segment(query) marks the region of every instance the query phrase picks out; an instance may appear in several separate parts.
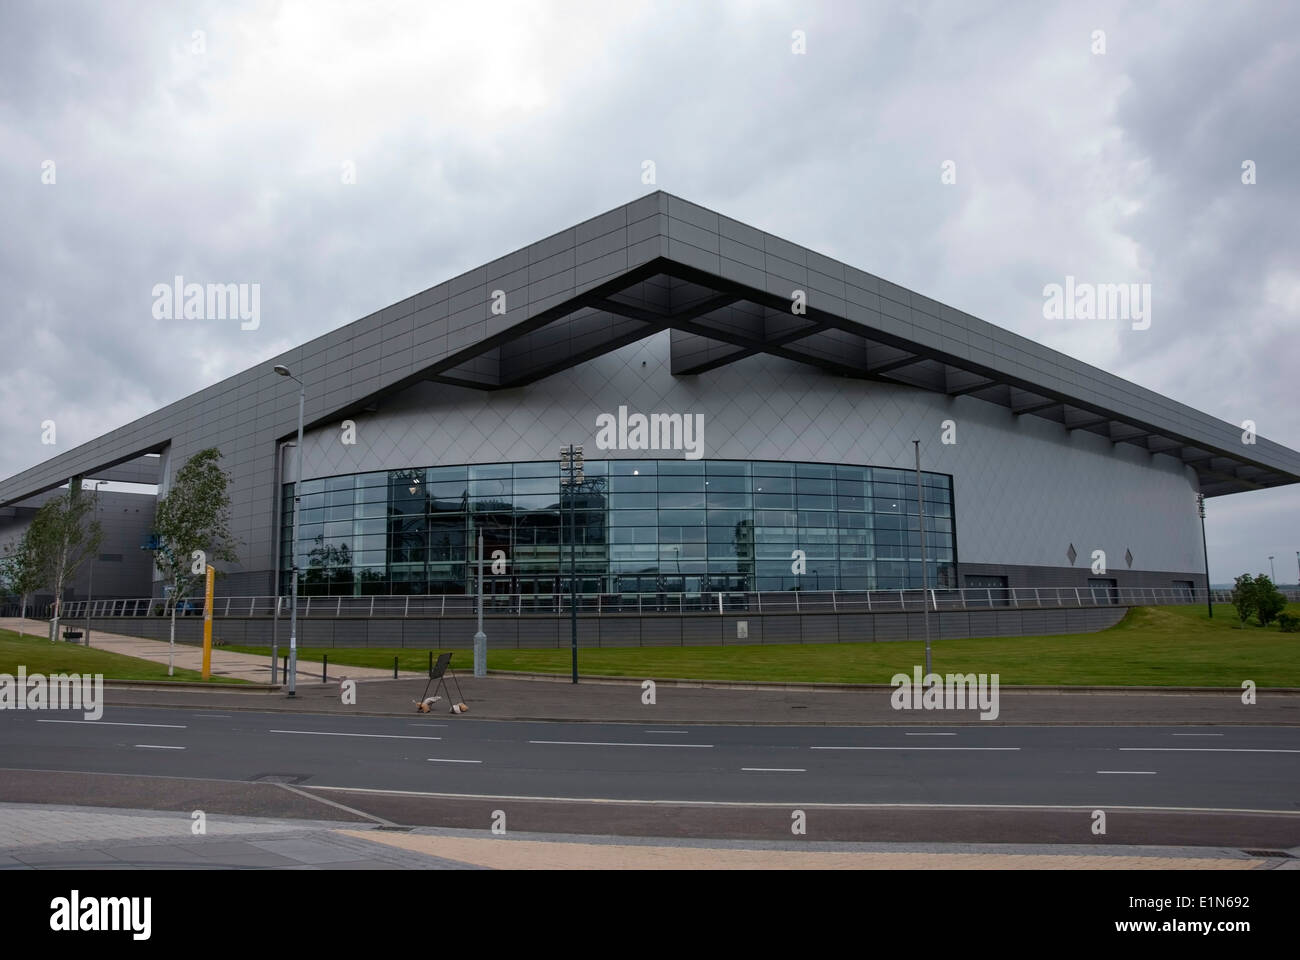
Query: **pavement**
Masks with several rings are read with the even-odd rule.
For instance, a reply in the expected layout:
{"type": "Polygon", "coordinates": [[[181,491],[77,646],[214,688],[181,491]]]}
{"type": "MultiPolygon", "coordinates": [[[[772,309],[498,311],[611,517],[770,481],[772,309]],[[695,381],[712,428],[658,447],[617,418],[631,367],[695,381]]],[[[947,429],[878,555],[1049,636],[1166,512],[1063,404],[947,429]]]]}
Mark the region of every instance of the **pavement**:
{"type": "MultiPolygon", "coordinates": [[[[210,665],[212,675],[239,679],[263,684],[271,682],[271,669],[268,657],[230,651],[214,646],[211,652],[210,665]]],[[[90,637],[90,646],[96,649],[166,664],[172,652],[169,642],[93,630],[90,637]]],[[[202,668],[202,647],[194,644],[176,643],[174,650],[174,667],[199,672],[202,668]]],[[[0,619],[0,628],[42,637],[48,636],[48,622],[10,617],[0,619]]],[[[392,670],[364,667],[336,667],[332,670],[337,679],[392,679],[392,670]]],[[[296,672],[298,685],[319,682],[321,677],[321,664],[300,661],[296,672]]],[[[66,628],[84,631],[84,624],[65,620],[60,629],[66,628]]],[[[277,680],[286,680],[281,670],[277,670],[277,680]]],[[[419,675],[407,671],[407,677],[419,675]]]]}
{"type": "Polygon", "coordinates": [[[673,842],[615,840],[605,837],[459,830],[424,827],[393,830],[338,821],[204,815],[204,834],[196,834],[194,815],[139,809],[106,810],[81,806],[0,803],[0,870],[283,869],[287,870],[414,869],[810,869],[1259,870],[1279,867],[1277,861],[1236,851],[1209,848],[1141,846],[1110,850],[1074,846],[821,843],[816,841],[754,842],[673,842]]]}

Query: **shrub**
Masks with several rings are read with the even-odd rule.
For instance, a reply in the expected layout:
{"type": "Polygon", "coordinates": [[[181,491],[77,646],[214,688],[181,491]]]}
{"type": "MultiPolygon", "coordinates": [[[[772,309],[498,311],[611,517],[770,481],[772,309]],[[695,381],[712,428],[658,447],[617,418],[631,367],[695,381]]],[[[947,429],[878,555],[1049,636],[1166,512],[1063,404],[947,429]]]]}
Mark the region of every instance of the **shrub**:
{"type": "Polygon", "coordinates": [[[1282,632],[1295,633],[1300,631],[1300,616],[1294,616],[1284,613],[1280,613],[1277,617],[1278,624],[1282,632]]]}
{"type": "Polygon", "coordinates": [[[1242,624],[1245,624],[1256,608],[1255,580],[1248,574],[1244,574],[1235,578],[1231,598],[1232,603],[1242,624]]]}
{"type": "Polygon", "coordinates": [[[1266,626],[1274,620],[1285,610],[1287,603],[1285,596],[1278,590],[1269,577],[1259,574],[1254,581],[1255,609],[1258,621],[1261,626],[1266,626]]]}

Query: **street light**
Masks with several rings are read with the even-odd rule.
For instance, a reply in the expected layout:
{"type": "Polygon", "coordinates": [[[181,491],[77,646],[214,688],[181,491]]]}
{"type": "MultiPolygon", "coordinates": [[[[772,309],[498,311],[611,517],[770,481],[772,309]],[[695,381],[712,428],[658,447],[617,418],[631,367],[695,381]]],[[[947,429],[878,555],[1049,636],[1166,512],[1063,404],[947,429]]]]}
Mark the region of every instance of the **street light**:
{"type": "Polygon", "coordinates": [[[1274,564],[1274,556],[1270,555],[1268,558],[1270,562],[1271,579],[1276,585],[1276,576],[1274,564]]]}
{"type": "Polygon", "coordinates": [[[297,653],[296,638],[297,602],[299,571],[299,551],[298,536],[301,511],[301,495],[303,443],[303,425],[305,394],[305,385],[293,375],[287,366],[278,364],[273,367],[274,372],[281,376],[294,380],[300,387],[297,436],[297,462],[295,480],[292,537],[290,650],[288,672],[288,697],[296,697],[296,657],[297,653]]]}
{"type": "MultiPolygon", "coordinates": [[[[96,555],[91,557],[85,619],[85,646],[90,647],[90,614],[93,597],[93,576],[98,552],[97,548],[96,555]]],[[[95,521],[98,522],[98,491],[100,486],[109,482],[105,480],[95,481],[93,488],[95,521]]]]}
{"type": "Polygon", "coordinates": [[[1205,527],[1205,497],[1204,493],[1197,493],[1197,509],[1201,521],[1203,541],[1203,555],[1205,564],[1207,591],[1207,607],[1209,619],[1213,617],[1212,592],[1210,582],[1210,575],[1208,565],[1208,550],[1205,527]]]}

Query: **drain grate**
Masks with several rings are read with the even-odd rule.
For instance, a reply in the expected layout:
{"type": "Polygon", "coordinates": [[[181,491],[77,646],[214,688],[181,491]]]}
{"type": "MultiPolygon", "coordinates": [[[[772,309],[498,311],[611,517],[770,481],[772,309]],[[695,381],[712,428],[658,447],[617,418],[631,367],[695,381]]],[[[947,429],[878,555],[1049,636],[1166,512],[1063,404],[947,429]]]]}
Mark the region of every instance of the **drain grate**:
{"type": "Polygon", "coordinates": [[[1242,852],[1252,857],[1263,858],[1297,859],[1293,855],[1285,851],[1271,850],[1259,850],[1243,849],[1242,852]]]}

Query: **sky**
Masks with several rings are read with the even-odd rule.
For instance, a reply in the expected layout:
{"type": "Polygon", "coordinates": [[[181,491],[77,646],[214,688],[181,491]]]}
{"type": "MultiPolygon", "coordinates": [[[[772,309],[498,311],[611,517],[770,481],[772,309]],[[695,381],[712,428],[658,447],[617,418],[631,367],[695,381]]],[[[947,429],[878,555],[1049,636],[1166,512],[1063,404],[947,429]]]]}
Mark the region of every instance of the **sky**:
{"type": "MultiPolygon", "coordinates": [[[[0,10],[0,327],[9,355],[0,386],[0,476],[9,476],[327,331],[656,188],[667,191],[893,281],[1235,424],[1252,419],[1260,435],[1300,450],[1300,234],[1294,229],[1300,198],[1300,5],[1289,3],[830,2],[282,3],[6,3],[0,10]],[[157,318],[154,289],[180,275],[188,281],[259,285],[260,323],[157,318]],[[1076,282],[1150,284],[1150,327],[1120,319],[1047,319],[1044,286],[1076,282]]],[[[1290,487],[1210,499],[1207,524],[1212,581],[1277,567],[1279,581],[1295,583],[1300,542],[1300,489],[1290,487]]]]}

